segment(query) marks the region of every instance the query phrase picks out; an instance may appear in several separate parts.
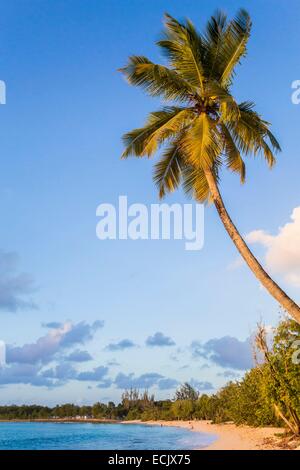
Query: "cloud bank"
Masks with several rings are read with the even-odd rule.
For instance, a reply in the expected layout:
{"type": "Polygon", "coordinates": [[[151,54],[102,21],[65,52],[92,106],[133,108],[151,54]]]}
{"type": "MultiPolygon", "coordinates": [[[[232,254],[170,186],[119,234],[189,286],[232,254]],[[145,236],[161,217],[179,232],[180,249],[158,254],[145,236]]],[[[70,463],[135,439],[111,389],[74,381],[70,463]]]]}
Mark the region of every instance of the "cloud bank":
{"type": "Polygon", "coordinates": [[[272,235],[263,230],[255,230],[249,233],[246,237],[247,242],[251,244],[256,243],[260,244],[266,248],[265,259],[267,269],[272,273],[282,275],[286,282],[296,287],[300,287],[300,207],[295,207],[291,215],[291,221],[278,229],[278,233],[276,235],[272,235]]]}
{"type": "Polygon", "coordinates": [[[191,344],[192,353],[194,358],[203,358],[208,359],[217,365],[224,368],[229,368],[237,370],[245,370],[249,369],[253,366],[252,349],[252,340],[250,337],[243,341],[231,336],[223,336],[225,337],[211,339],[203,344],[199,342],[195,341],[191,344]]]}
{"type": "Polygon", "coordinates": [[[88,324],[84,322],[74,324],[71,322],[67,322],[57,328],[51,328],[47,333],[47,334],[41,337],[34,343],[22,345],[21,347],[7,346],[7,363],[21,363],[32,364],[43,363],[45,364],[53,360],[57,354],[75,345],[82,344],[92,339],[96,331],[103,326],[103,322],[97,321],[92,324],[88,324]]]}

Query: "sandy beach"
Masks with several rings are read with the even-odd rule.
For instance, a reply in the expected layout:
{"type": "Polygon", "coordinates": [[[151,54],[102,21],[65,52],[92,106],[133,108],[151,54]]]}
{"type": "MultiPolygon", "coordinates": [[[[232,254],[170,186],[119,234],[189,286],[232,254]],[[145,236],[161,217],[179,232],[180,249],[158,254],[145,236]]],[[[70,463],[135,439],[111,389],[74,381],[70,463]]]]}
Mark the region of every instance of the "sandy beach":
{"type": "Polygon", "coordinates": [[[198,450],[300,450],[300,440],[284,436],[285,432],[284,428],[270,427],[262,427],[238,426],[232,423],[218,424],[214,424],[209,421],[201,420],[179,421],[175,420],[169,421],[152,421],[130,420],[126,421],[94,418],[85,419],[59,418],[51,419],[13,420],[0,420],[0,422],[27,422],[74,423],[109,424],[142,424],[150,426],[173,426],[188,429],[194,432],[200,432],[213,435],[215,439],[209,446],[198,450]]]}
{"type": "MultiPolygon", "coordinates": [[[[202,432],[208,434],[212,434],[217,437],[214,442],[203,450],[281,450],[284,448],[288,449],[289,448],[282,444],[282,438],[277,437],[277,434],[282,434],[285,430],[282,428],[267,427],[261,428],[254,428],[247,426],[237,426],[233,424],[213,424],[209,421],[149,421],[142,424],[169,426],[176,426],[185,428],[197,432],[202,432]]],[[[136,422],[142,423],[140,421],[130,421],[131,423],[136,422]]]]}

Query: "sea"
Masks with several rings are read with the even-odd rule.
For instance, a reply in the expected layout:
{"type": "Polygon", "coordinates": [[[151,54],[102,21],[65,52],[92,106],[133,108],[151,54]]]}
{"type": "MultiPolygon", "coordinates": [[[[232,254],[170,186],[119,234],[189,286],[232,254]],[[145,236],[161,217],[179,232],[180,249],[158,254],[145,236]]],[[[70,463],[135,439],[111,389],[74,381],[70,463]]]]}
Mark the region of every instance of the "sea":
{"type": "Polygon", "coordinates": [[[7,450],[92,450],[189,450],[203,448],[207,446],[215,440],[214,436],[177,427],[171,427],[156,425],[97,423],[60,423],[38,422],[0,422],[0,450],[7,450]]]}

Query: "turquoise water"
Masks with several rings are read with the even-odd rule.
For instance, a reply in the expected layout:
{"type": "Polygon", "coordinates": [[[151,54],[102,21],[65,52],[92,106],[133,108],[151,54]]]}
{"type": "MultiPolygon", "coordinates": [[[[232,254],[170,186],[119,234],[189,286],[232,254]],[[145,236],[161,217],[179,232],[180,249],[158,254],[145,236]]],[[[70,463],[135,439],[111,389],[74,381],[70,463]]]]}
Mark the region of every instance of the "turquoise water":
{"type": "Polygon", "coordinates": [[[115,450],[133,449],[138,450],[157,450],[192,449],[205,447],[215,440],[213,436],[174,427],[149,426],[136,424],[106,424],[76,423],[27,423],[0,423],[0,449],[14,449],[41,450],[52,449],[115,450]]]}

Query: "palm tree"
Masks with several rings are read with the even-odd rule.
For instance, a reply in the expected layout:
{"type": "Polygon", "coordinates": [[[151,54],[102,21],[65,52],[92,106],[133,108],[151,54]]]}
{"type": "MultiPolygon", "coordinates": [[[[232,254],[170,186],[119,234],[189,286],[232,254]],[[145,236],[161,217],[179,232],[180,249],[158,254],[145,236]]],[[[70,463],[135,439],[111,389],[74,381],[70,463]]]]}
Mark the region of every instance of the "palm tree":
{"type": "Polygon", "coordinates": [[[276,152],[281,150],[278,142],[270,130],[270,124],[257,113],[252,102],[237,103],[231,93],[231,88],[237,65],[245,54],[251,28],[251,21],[248,13],[242,9],[233,20],[229,21],[222,12],[218,12],[208,22],[203,34],[199,33],[190,20],[180,22],[167,14],[163,36],[157,43],[167,59],[167,65],[157,65],[144,56],[131,56],[126,66],[121,69],[129,84],[142,87],[149,95],[167,100],[170,104],[157,111],[150,113],[144,126],[133,130],[123,136],[125,148],[122,157],[134,156],[138,157],[151,156],[162,146],[161,156],[154,170],[154,179],[161,197],[174,190],[182,183],[185,192],[200,202],[213,201],[225,228],[239,252],[259,281],[295,320],[300,324],[300,308],[269,276],[250,250],[231,219],[225,207],[219,188],[220,171],[223,166],[238,174],[243,183],[246,175],[244,157],[260,154],[264,157],[270,168],[274,165],[276,152]]]}

